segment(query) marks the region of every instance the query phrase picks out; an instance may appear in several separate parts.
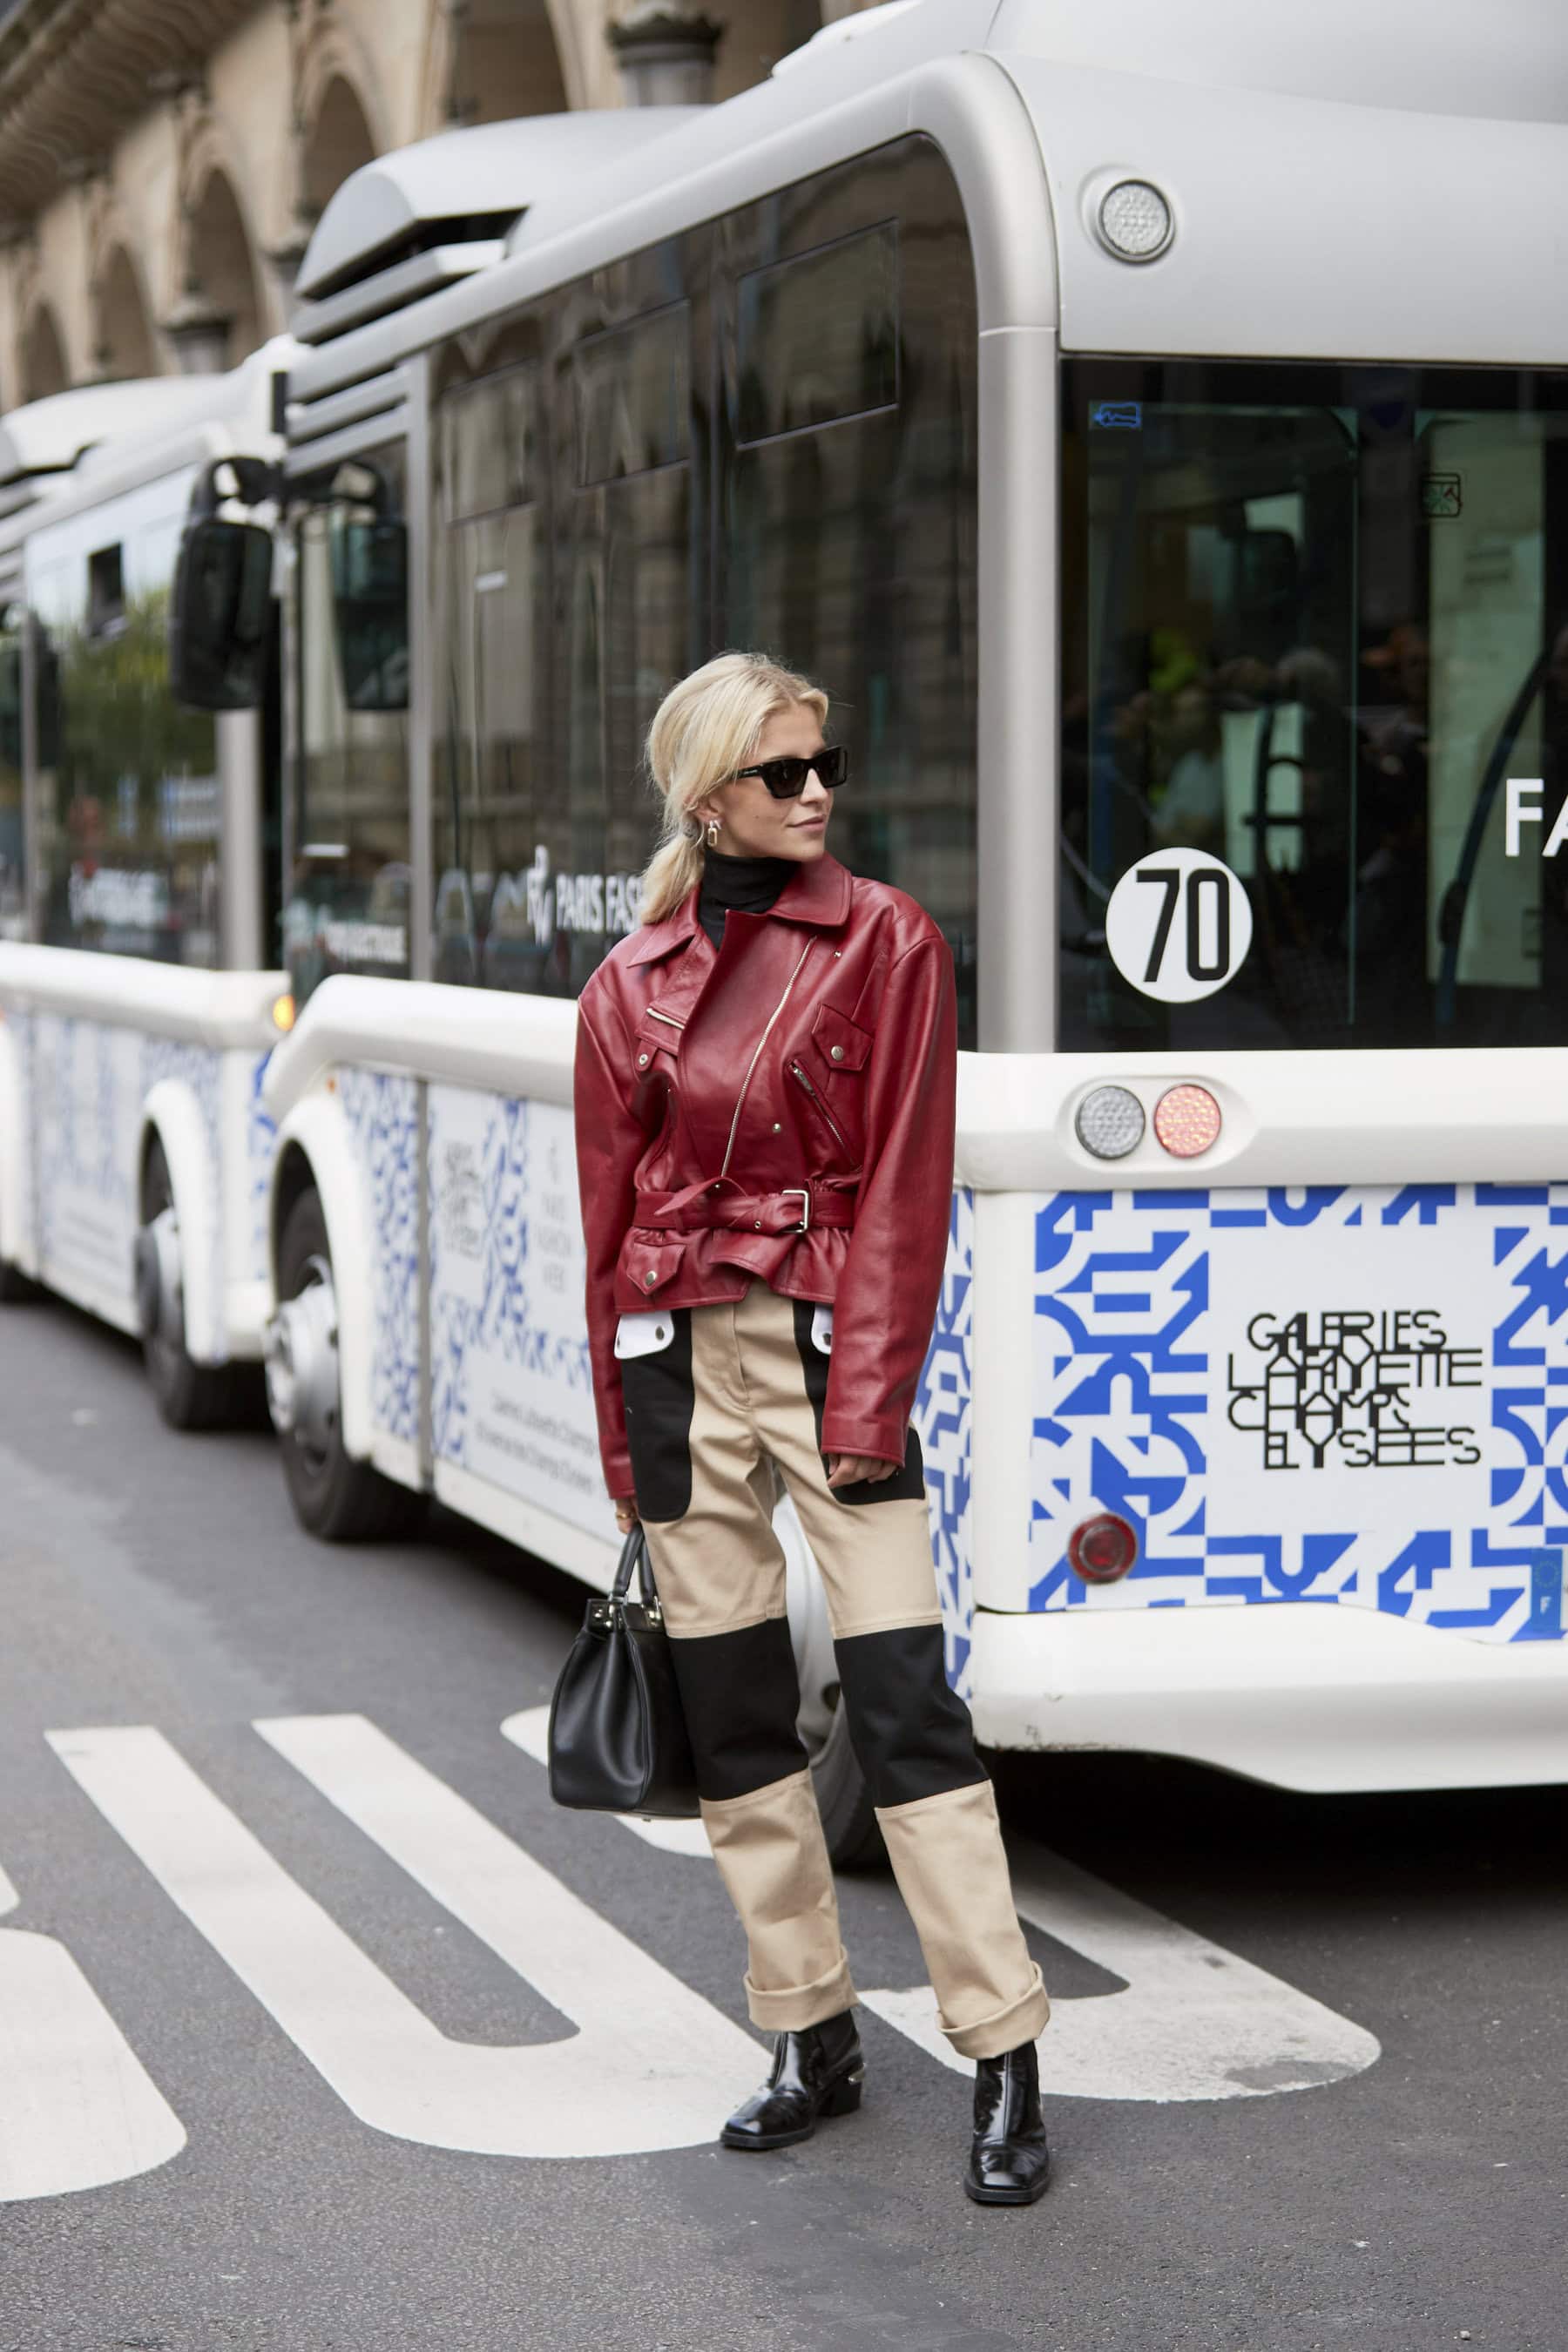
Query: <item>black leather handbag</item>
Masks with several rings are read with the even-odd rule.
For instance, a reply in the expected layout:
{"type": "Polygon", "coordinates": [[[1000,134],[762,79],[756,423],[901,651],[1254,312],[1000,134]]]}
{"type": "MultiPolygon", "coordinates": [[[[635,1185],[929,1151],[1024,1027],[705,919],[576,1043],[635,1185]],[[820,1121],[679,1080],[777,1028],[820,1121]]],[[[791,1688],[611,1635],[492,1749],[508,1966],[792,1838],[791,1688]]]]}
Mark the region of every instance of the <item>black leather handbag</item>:
{"type": "Polygon", "coordinates": [[[552,1796],[560,1805],[663,1818],[690,1818],[699,1814],[694,1763],[643,1528],[639,1522],[628,1533],[610,1594],[589,1602],[584,1622],[556,1682],[548,1726],[548,1770],[552,1796]],[[628,1598],[634,1564],[639,1566],[640,1603],[628,1598]]]}

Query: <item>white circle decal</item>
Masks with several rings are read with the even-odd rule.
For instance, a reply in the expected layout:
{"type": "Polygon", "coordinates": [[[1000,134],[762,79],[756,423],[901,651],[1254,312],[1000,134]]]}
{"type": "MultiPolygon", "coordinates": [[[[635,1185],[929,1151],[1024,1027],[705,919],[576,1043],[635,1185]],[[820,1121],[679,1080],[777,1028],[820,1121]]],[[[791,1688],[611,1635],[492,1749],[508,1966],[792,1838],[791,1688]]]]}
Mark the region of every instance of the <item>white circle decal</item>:
{"type": "Polygon", "coordinates": [[[1193,1003],[1225,986],[1240,968],[1251,943],[1252,914],[1245,885],[1221,860],[1194,848],[1155,849],[1121,876],[1110,896],[1106,913],[1106,946],[1117,969],[1139,992],[1167,1003],[1193,1003]]]}

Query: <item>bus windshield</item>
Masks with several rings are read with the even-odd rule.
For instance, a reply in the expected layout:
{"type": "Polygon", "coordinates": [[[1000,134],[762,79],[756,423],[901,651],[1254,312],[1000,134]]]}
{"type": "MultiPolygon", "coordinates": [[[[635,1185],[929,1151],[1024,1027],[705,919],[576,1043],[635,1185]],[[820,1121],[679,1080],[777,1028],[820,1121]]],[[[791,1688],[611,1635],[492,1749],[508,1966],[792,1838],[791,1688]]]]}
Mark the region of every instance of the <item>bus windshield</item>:
{"type": "Polygon", "coordinates": [[[1537,371],[1233,362],[1075,361],[1064,366],[1060,1045],[1080,1050],[1527,1045],[1568,1043],[1568,377],[1537,371]],[[1152,851],[1176,845],[1209,853],[1239,877],[1252,906],[1252,944],[1228,984],[1195,1003],[1170,1004],[1131,984],[1106,952],[1106,905],[1116,882],[1152,851]]]}

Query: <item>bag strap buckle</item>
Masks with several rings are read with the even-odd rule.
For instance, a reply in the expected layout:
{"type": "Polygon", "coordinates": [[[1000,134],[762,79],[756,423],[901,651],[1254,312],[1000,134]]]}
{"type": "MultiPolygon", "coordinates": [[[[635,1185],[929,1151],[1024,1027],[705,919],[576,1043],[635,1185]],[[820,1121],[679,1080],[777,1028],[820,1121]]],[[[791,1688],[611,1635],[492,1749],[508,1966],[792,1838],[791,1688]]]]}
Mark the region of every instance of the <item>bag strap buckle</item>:
{"type": "Polygon", "coordinates": [[[808,1187],[781,1187],[779,1197],[785,1198],[799,1195],[803,1203],[803,1213],[795,1230],[803,1232],[809,1230],[809,1214],[810,1196],[808,1187]]]}

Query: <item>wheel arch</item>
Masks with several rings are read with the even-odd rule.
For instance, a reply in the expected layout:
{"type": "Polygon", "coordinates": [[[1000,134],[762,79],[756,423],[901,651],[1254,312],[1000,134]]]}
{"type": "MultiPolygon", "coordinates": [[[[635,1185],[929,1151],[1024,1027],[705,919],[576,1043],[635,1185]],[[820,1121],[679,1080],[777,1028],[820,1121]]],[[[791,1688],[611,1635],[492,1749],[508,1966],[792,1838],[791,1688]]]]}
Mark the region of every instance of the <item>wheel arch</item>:
{"type": "Polygon", "coordinates": [[[301,1194],[313,1188],[320,1199],[327,1233],[337,1305],[341,1425],[344,1450],[353,1459],[369,1459],[373,1452],[372,1382],[374,1338],[374,1242],[347,1123],[334,1093],[316,1091],[293,1107],[279,1128],[274,1152],[268,1204],[268,1277],[273,1305],[279,1301],[279,1252],[287,1218],[301,1194]]]}
{"type": "Polygon", "coordinates": [[[154,1141],[161,1148],[168,1174],[179,1234],[185,1350],[195,1363],[221,1367],[228,1359],[218,1244],[220,1238],[220,1178],[207,1129],[193,1089],[181,1078],[163,1078],[152,1087],[142,1104],[136,1149],[138,1219],[145,1223],[148,1168],[154,1141]]]}

